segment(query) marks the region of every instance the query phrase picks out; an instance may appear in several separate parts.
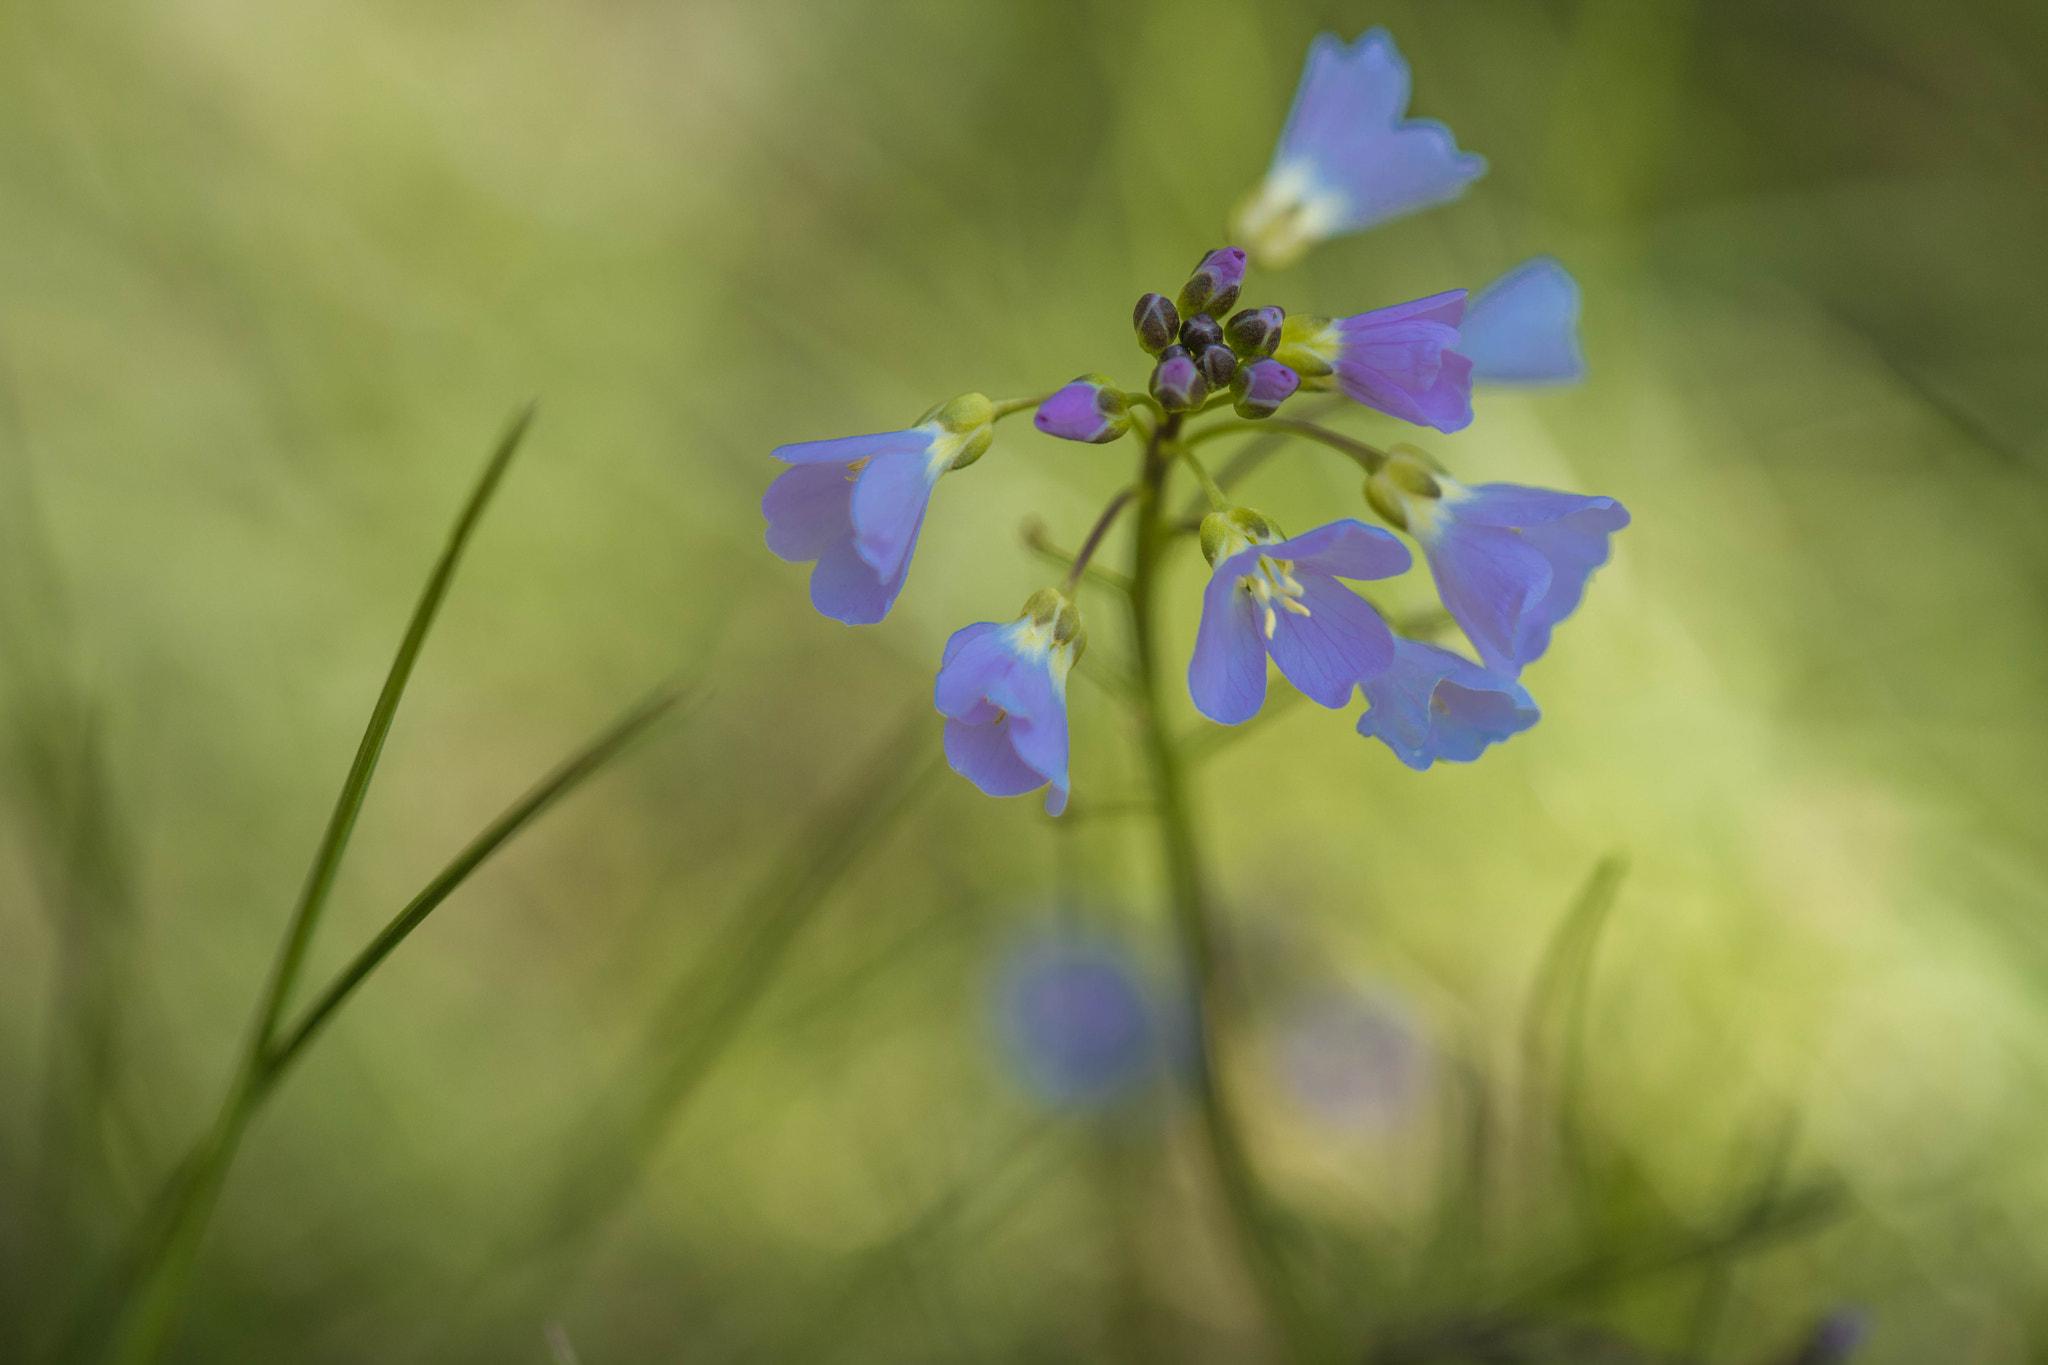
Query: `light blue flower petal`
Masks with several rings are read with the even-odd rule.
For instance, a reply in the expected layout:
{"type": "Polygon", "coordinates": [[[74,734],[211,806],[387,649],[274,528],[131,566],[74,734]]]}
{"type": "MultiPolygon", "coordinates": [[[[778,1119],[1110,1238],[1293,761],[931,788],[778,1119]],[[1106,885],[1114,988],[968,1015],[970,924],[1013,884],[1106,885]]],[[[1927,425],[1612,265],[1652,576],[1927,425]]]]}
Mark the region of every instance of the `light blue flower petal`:
{"type": "Polygon", "coordinates": [[[819,557],[810,579],[810,597],[819,613],[848,625],[876,624],[884,619],[903,587],[903,575],[887,580],[857,554],[849,526],[848,534],[828,547],[819,557]]]}
{"type": "Polygon", "coordinates": [[[1520,671],[1516,651],[1524,617],[1550,588],[1551,571],[1547,558],[1512,529],[1467,524],[1449,517],[1424,547],[1441,600],[1488,666],[1512,675],[1520,671]]]}
{"type": "Polygon", "coordinates": [[[1618,504],[1588,509],[1524,529],[1523,538],[1543,553],[1552,565],[1550,589],[1530,613],[1516,655],[1524,664],[1541,656],[1548,648],[1552,628],[1577,609],[1591,574],[1609,559],[1611,533],[1628,525],[1628,514],[1618,504]]]}
{"type": "Polygon", "coordinates": [[[929,439],[913,451],[892,450],[876,455],[858,475],[851,501],[851,513],[860,555],[885,576],[900,573],[912,555],[930,497],[946,466],[929,458],[929,439]]]}
{"type": "Polygon", "coordinates": [[[1471,363],[1452,348],[1458,344],[1466,291],[1454,290],[1340,320],[1336,325],[1343,342],[1335,361],[1338,384],[1352,400],[1410,422],[1451,433],[1471,423],[1471,363]]]}
{"type": "Polygon", "coordinates": [[[1256,549],[1219,562],[1206,589],[1202,617],[1188,675],[1190,693],[1199,712],[1219,724],[1235,725],[1250,719],[1261,709],[1266,691],[1266,655],[1257,611],[1248,593],[1237,589],[1238,577],[1258,559],[1256,549]]]}
{"type": "Polygon", "coordinates": [[[978,725],[948,718],[944,730],[944,748],[952,770],[972,781],[985,794],[998,797],[1021,795],[1045,785],[1046,779],[1017,756],[1007,719],[978,725]]]}
{"type": "Polygon", "coordinates": [[[1064,806],[1064,794],[1070,785],[1068,775],[1069,741],[1067,717],[1063,702],[1054,697],[1050,711],[1033,714],[1012,711],[1010,718],[1013,745],[1020,759],[1037,772],[1061,794],[1060,804],[1064,806]]]}
{"type": "Polygon", "coordinates": [[[1585,379],[1586,369],[1578,334],[1582,294],[1573,276],[1556,259],[1541,255],[1512,268],[1472,298],[1462,323],[1456,350],[1472,362],[1474,380],[1491,383],[1529,385],[1575,383],[1585,379]]]}
{"type": "Polygon", "coordinates": [[[927,448],[929,434],[917,428],[902,431],[834,438],[827,440],[786,444],[771,451],[775,458],[789,464],[835,463],[843,464],[888,453],[900,453],[927,448]]]}
{"type": "Polygon", "coordinates": [[[1447,650],[1418,641],[1396,640],[1394,664],[1383,674],[1363,684],[1371,706],[1357,724],[1360,735],[1382,740],[1405,765],[1420,771],[1438,761],[1473,762],[1488,745],[1530,728],[1540,717],[1534,702],[1516,680],[1482,668],[1447,650]]]}
{"type": "Polygon", "coordinates": [[[1489,667],[1513,674],[1546,652],[1553,627],[1577,607],[1590,574],[1608,559],[1610,536],[1630,523],[1626,509],[1613,499],[1507,484],[1474,485],[1446,498],[1438,510],[1442,526],[1426,549],[1444,601],[1489,667]],[[1539,576],[1530,564],[1533,558],[1545,566],[1539,576]]]}
{"type": "Polygon", "coordinates": [[[809,464],[792,467],[779,474],[763,495],[761,508],[768,522],[767,545],[774,554],[788,562],[806,562],[818,559],[836,541],[849,540],[853,534],[850,507],[853,477],[837,464],[809,464]]]}
{"type": "Polygon", "coordinates": [[[1001,647],[1000,636],[1006,627],[995,622],[974,623],[955,632],[948,640],[934,687],[935,707],[942,715],[976,724],[993,720],[999,708],[988,701],[988,694],[998,678],[1014,665],[1014,655],[1001,647]]]}
{"type": "Polygon", "coordinates": [[[1410,568],[1413,560],[1405,545],[1389,532],[1354,519],[1342,519],[1268,546],[1265,553],[1335,577],[1363,582],[1400,575],[1410,568]]]}
{"type": "Polygon", "coordinates": [[[1435,120],[1404,118],[1410,95],[1410,71],[1385,29],[1374,28],[1348,48],[1333,34],[1322,34],[1313,42],[1300,86],[1278,146],[1271,173],[1277,176],[1299,167],[1343,205],[1328,235],[1367,228],[1458,197],[1486,168],[1485,158],[1458,150],[1450,130],[1435,120]]]}
{"type": "Polygon", "coordinates": [[[1325,707],[1336,709],[1348,704],[1355,686],[1363,679],[1383,672],[1393,660],[1394,641],[1384,622],[1363,598],[1328,575],[1297,566],[1297,579],[1304,590],[1298,602],[1309,610],[1307,617],[1286,609],[1274,612],[1274,632],[1266,645],[1277,667],[1299,691],[1325,707]]]}

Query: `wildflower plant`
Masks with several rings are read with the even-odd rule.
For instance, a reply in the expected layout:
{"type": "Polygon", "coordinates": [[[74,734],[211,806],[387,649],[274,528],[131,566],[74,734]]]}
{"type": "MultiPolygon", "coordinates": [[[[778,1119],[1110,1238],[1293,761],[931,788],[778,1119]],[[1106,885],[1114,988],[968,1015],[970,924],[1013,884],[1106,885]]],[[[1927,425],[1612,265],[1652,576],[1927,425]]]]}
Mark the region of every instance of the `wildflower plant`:
{"type": "MultiPolygon", "coordinates": [[[[1168,672],[1159,625],[1162,566],[1179,545],[1198,546],[1211,568],[1185,684],[1197,710],[1221,726],[1249,723],[1265,705],[1269,661],[1303,697],[1340,710],[1362,689],[1369,703],[1357,732],[1383,742],[1411,769],[1467,761],[1536,723],[1539,711],[1519,676],[1546,651],[1629,516],[1614,499],[1508,484],[1464,485],[1415,444],[1381,448],[1283,413],[1304,393],[1330,393],[1419,428],[1455,433],[1473,422],[1473,382],[1566,383],[1584,376],[1577,337],[1579,290],[1561,264],[1543,257],[1512,269],[1473,300],[1463,287],[1325,318],[1246,296],[1249,270],[1289,263],[1317,243],[1457,198],[1486,168],[1439,123],[1408,118],[1409,71],[1389,35],[1376,29],[1348,46],[1328,34],[1316,40],[1268,174],[1232,217],[1234,244],[1206,251],[1174,293],[1145,293],[1133,307],[1134,338],[1151,365],[1143,384],[1124,387],[1097,369],[1038,396],[993,400],[975,392],[936,404],[902,430],[785,445],[773,452],[787,466],[763,496],[769,548],[786,560],[812,563],[811,599],[823,614],[850,625],[882,621],[910,574],[919,532],[941,480],[990,454],[998,422],[1028,410],[1041,433],[1086,444],[1135,443],[1132,478],[1103,508],[1059,581],[1038,589],[1014,616],[962,626],[943,647],[934,687],[950,766],[991,796],[1044,790],[1049,813],[1065,811],[1071,788],[1065,683],[1089,638],[1077,593],[1118,520],[1134,520],[1129,573],[1098,576],[1127,598],[1151,786],[1178,924],[1197,986],[1205,1054],[1214,1054],[1219,1031],[1214,936],[1183,786],[1183,747],[1166,722],[1168,672]],[[1262,432],[1301,440],[1355,463],[1363,477],[1361,502],[1296,535],[1232,494],[1237,467],[1212,475],[1202,452],[1214,440],[1262,432]],[[1404,634],[1350,584],[1384,581],[1410,570],[1418,548],[1470,653],[1404,634]],[[1198,520],[1179,516],[1169,492],[1184,471],[1209,503],[1198,520]]],[[[1269,1310],[1291,1336],[1289,1292],[1253,1175],[1215,1069],[1204,1061],[1196,1081],[1217,1172],[1269,1310]]]]}

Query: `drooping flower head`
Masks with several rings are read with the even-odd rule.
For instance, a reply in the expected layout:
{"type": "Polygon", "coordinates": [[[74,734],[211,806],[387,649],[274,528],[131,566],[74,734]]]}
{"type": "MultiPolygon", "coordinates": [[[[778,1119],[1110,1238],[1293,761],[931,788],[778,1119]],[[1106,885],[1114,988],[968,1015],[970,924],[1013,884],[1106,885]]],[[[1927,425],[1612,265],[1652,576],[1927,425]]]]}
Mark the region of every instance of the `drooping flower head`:
{"type": "Polygon", "coordinates": [[[1123,394],[1111,384],[1107,376],[1093,374],[1082,376],[1059,389],[1040,404],[1034,416],[1034,423],[1039,430],[1065,440],[1100,444],[1120,438],[1129,429],[1131,421],[1123,394]]]}
{"type": "Polygon", "coordinates": [[[1414,301],[1336,320],[1288,314],[1275,358],[1309,380],[1333,381],[1352,400],[1413,423],[1450,433],[1471,424],[1471,362],[1456,350],[1467,291],[1451,290],[1414,301]]]}
{"type": "Polygon", "coordinates": [[[1502,483],[1465,487],[1396,447],[1397,453],[1366,485],[1367,500],[1387,521],[1408,531],[1422,547],[1443,602],[1489,668],[1512,678],[1547,650],[1553,628],[1577,608],[1591,573],[1608,559],[1610,535],[1629,525],[1629,514],[1616,500],[1502,483]]]}
{"type": "Polygon", "coordinates": [[[1516,680],[1485,668],[1447,650],[1416,640],[1397,638],[1392,666],[1363,685],[1370,706],[1356,726],[1361,735],[1382,740],[1405,765],[1422,772],[1438,761],[1475,762],[1486,747],[1532,727],[1541,715],[1528,693],[1516,680]]]}
{"type": "Polygon", "coordinates": [[[1048,588],[1032,595],[1019,618],[1008,623],[977,623],[955,632],[946,645],[935,685],[935,706],[946,719],[943,744],[951,767],[992,797],[1018,795],[1049,785],[1044,808],[1055,817],[1065,809],[1069,792],[1066,676],[1086,644],[1078,607],[1059,590],[1048,588]]]}
{"type": "Polygon", "coordinates": [[[1371,605],[1337,580],[1369,580],[1395,576],[1410,567],[1410,554],[1392,535],[1353,519],[1334,522],[1293,538],[1284,538],[1268,519],[1244,507],[1209,514],[1202,524],[1201,543],[1213,566],[1188,679],[1197,709],[1222,725],[1243,723],[1257,713],[1264,702],[1268,655],[1297,689],[1327,708],[1344,707],[1360,681],[1383,672],[1393,660],[1393,637],[1371,605]]]}
{"type": "Polygon", "coordinates": [[[1586,368],[1577,333],[1582,301],[1579,286],[1568,270],[1552,257],[1538,256],[1520,264],[1491,282],[1467,303],[1456,351],[1471,361],[1474,381],[1499,384],[1534,385],[1577,383],[1585,378],[1586,368]]]}
{"type": "Polygon", "coordinates": [[[1459,151],[1450,129],[1435,120],[1405,118],[1410,94],[1410,70],[1384,29],[1374,28],[1348,47],[1333,34],[1322,34],[1313,42],[1295,99],[1264,182],[1233,216],[1232,233],[1264,266],[1285,267],[1318,241],[1357,231],[1457,198],[1486,168],[1484,157],[1459,151]]]}
{"type": "Polygon", "coordinates": [[[1024,1085],[1041,1099],[1060,1106],[1099,1108],[1131,1095],[1159,1074],[1164,1057],[1161,1021],[1135,961],[1114,941],[1064,935],[1020,944],[1007,955],[996,984],[996,1021],[1005,1054],[1024,1085]]]}
{"type": "Polygon", "coordinates": [[[933,489],[946,471],[971,464],[987,450],[993,438],[994,408],[986,397],[975,392],[950,401],[924,423],[903,431],[784,445],[771,452],[790,467],[765,492],[761,508],[768,521],[767,545],[786,562],[817,562],[811,578],[811,599],[820,613],[851,626],[882,621],[902,588],[933,489]]]}

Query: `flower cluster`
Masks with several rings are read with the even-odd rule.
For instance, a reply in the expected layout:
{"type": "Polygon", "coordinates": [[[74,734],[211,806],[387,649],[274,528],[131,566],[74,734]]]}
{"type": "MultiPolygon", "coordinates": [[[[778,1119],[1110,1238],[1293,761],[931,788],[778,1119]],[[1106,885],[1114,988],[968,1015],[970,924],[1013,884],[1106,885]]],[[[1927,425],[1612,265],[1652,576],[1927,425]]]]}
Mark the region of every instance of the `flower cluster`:
{"type": "Polygon", "coordinates": [[[998,401],[970,393],[933,409],[905,430],[783,446],[773,453],[788,466],[763,497],[770,549],[788,561],[814,562],[810,594],[819,611],[849,625],[882,621],[903,585],[939,479],[982,458],[1002,417],[1031,409],[1038,430],[1061,439],[1103,444],[1134,435],[1145,447],[1137,482],[1111,502],[1060,584],[1036,592],[1013,620],[967,625],[947,641],[934,687],[951,765],[993,796],[1047,789],[1046,810],[1058,815],[1069,799],[1066,679],[1086,644],[1076,591],[1106,531],[1126,509],[1155,520],[1141,547],[1192,529],[1211,567],[1187,682],[1196,709],[1218,724],[1243,724],[1262,709],[1270,662],[1304,696],[1335,710],[1363,691],[1369,706],[1356,727],[1417,770],[1439,761],[1468,762],[1539,718],[1520,672],[1547,650],[1554,628],[1574,610],[1629,514],[1613,499],[1505,484],[1462,485],[1413,445],[1382,450],[1307,421],[1269,421],[1299,392],[1330,391],[1409,424],[1451,433],[1471,424],[1473,383],[1556,384],[1582,379],[1576,282],[1558,262],[1542,256],[1514,268],[1472,297],[1462,288],[1334,319],[1240,304],[1248,265],[1284,266],[1317,242],[1456,198],[1486,167],[1437,122],[1407,118],[1408,69],[1384,30],[1347,45],[1327,34],[1316,40],[1270,171],[1232,220],[1237,245],[1206,252],[1174,297],[1148,292],[1134,307],[1135,338],[1153,365],[1143,390],[1123,390],[1103,373],[1087,373],[1046,396],[998,401]],[[1363,467],[1365,504],[1385,527],[1347,517],[1289,537],[1268,516],[1234,502],[1196,456],[1208,438],[1262,429],[1320,442],[1363,467]],[[1477,657],[1394,632],[1381,612],[1345,583],[1390,579],[1412,567],[1397,530],[1422,551],[1446,611],[1477,657]],[[1185,464],[1213,508],[1196,526],[1160,521],[1164,479],[1185,464]],[[1198,426],[1200,416],[1227,406],[1234,416],[1198,426]]]}

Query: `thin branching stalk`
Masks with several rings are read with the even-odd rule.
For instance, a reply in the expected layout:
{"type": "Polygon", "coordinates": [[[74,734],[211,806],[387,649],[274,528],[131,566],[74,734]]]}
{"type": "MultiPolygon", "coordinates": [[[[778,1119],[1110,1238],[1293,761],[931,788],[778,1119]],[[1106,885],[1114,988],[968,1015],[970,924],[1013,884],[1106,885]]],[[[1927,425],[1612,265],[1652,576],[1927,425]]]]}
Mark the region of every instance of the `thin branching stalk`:
{"type": "Polygon", "coordinates": [[[1159,571],[1171,537],[1171,521],[1163,512],[1167,476],[1174,461],[1181,419],[1169,418],[1147,443],[1139,485],[1131,599],[1144,740],[1174,920],[1194,982],[1198,1032],[1195,1084],[1205,1139],[1233,1231],[1262,1304],[1296,1360],[1314,1355],[1304,1310],[1288,1281],[1220,1065],[1229,1012],[1216,927],[1206,894],[1188,804],[1181,752],[1165,715],[1157,602],[1159,571]]]}

